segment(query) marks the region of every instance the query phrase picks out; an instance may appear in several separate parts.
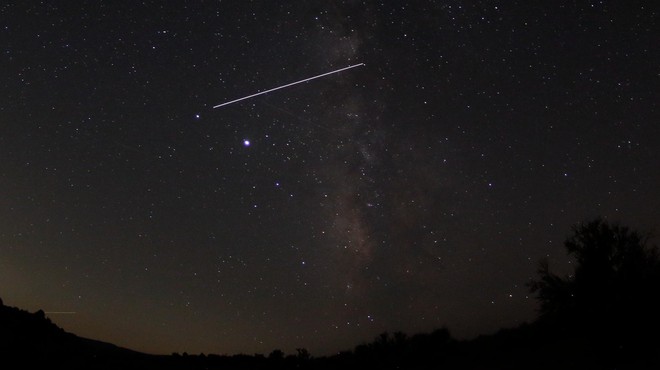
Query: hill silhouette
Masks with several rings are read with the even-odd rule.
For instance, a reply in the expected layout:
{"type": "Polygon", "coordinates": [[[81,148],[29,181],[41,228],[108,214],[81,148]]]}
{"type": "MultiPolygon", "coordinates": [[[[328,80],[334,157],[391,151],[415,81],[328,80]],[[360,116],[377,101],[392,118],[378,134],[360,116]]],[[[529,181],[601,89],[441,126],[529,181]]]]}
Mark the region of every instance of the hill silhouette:
{"type": "MultiPolygon", "coordinates": [[[[587,333],[571,332],[561,325],[545,320],[541,320],[470,340],[459,341],[451,337],[449,330],[445,328],[409,336],[402,332],[382,333],[371,342],[358,345],[352,350],[326,357],[313,357],[305,349],[299,349],[296,354],[285,355],[282,351],[275,350],[267,356],[261,354],[224,356],[209,354],[192,355],[175,353],[171,355],[150,355],[118,347],[112,344],[80,337],[66,332],[54,324],[40,311],[32,313],[14,307],[0,306],[0,358],[4,364],[17,363],[25,368],[60,369],[275,369],[330,369],[347,368],[415,369],[657,369],[660,364],[658,353],[612,353],[587,333]]],[[[650,343],[659,344],[658,339],[652,338],[650,343]]]]}
{"type": "Polygon", "coordinates": [[[18,361],[25,367],[46,365],[50,368],[62,368],[71,369],[95,367],[99,369],[112,368],[129,363],[138,363],[147,355],[100,341],[80,337],[65,331],[53,323],[47,318],[42,310],[33,313],[14,307],[5,306],[0,298],[0,357],[3,361],[14,360],[18,361]]]}
{"type": "Polygon", "coordinates": [[[4,364],[17,363],[19,368],[96,369],[333,369],[341,368],[424,369],[660,369],[660,258],[656,247],[649,246],[647,236],[618,225],[597,219],[588,223],[576,225],[564,245],[568,254],[576,260],[574,273],[564,277],[553,274],[547,262],[541,261],[538,279],[530,284],[531,292],[537,292],[540,303],[540,317],[531,323],[462,341],[454,339],[447,328],[409,336],[401,332],[383,333],[370,342],[332,356],[314,357],[304,348],[297,349],[297,353],[287,355],[276,349],[267,356],[262,354],[234,356],[174,354],[167,356],[146,354],[68,333],[51,322],[42,310],[32,313],[0,303],[0,359],[4,364]]]}

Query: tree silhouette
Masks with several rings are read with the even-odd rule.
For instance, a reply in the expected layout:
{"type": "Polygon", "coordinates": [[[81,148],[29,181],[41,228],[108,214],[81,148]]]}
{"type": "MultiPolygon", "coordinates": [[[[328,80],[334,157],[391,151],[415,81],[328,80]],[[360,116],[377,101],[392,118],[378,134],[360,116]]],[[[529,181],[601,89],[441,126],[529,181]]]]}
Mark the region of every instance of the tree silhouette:
{"type": "Polygon", "coordinates": [[[573,233],[564,243],[565,250],[575,261],[575,272],[563,278],[551,272],[547,261],[542,261],[538,271],[540,278],[530,284],[531,291],[536,292],[540,305],[541,318],[563,326],[613,348],[643,346],[641,339],[644,333],[655,335],[660,326],[657,312],[660,312],[660,262],[657,247],[649,245],[649,234],[643,234],[620,225],[598,218],[592,221],[575,225],[572,229],[573,233]]]}
{"type": "Polygon", "coordinates": [[[302,361],[309,360],[311,357],[311,355],[306,348],[296,348],[297,354],[297,356],[296,357],[300,360],[304,360],[302,361]]]}
{"type": "Polygon", "coordinates": [[[268,359],[271,360],[276,361],[280,361],[284,359],[285,357],[284,353],[283,351],[279,349],[275,349],[269,354],[268,359]]]}

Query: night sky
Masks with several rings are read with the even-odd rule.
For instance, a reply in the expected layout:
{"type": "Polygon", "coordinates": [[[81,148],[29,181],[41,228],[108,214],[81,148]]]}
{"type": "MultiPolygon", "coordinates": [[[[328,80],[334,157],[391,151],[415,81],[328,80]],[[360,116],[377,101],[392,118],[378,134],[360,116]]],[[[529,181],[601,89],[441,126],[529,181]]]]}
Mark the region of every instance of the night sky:
{"type": "Polygon", "coordinates": [[[547,257],[553,270],[570,272],[571,264],[561,245],[573,224],[600,216],[641,230],[660,230],[660,63],[658,40],[659,5],[654,1],[118,1],[5,1],[0,7],[0,295],[6,304],[33,311],[40,309],[67,331],[149,353],[268,353],[277,347],[290,354],[302,346],[318,357],[351,348],[385,331],[426,332],[446,325],[457,338],[469,338],[533,320],[538,306],[526,285],[535,276],[539,259],[547,257]],[[364,65],[215,109],[217,104],[359,63],[364,65]]]}

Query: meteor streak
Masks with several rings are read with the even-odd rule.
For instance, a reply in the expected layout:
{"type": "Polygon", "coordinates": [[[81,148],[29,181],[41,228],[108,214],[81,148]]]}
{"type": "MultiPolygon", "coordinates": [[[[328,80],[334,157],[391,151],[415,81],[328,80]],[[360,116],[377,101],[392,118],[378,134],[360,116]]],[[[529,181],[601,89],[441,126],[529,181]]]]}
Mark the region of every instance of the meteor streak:
{"type": "Polygon", "coordinates": [[[213,106],[214,109],[231,104],[244,100],[271,92],[288,87],[305,82],[319,78],[329,75],[341,72],[346,70],[365,65],[364,63],[359,63],[346,67],[318,75],[294,82],[277,87],[250,95],[230,101],[217,105],[213,106]]]}
{"type": "Polygon", "coordinates": [[[45,314],[76,314],[76,312],[68,311],[46,311],[45,314]]]}

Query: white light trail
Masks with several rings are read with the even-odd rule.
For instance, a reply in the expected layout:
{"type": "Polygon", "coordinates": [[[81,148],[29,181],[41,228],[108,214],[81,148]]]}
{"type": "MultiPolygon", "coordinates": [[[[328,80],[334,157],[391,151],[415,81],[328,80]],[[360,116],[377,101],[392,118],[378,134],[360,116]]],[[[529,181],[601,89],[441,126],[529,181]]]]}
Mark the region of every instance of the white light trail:
{"type": "Polygon", "coordinates": [[[338,73],[346,70],[365,65],[364,63],[356,64],[329,72],[321,74],[308,78],[287,84],[267,90],[263,91],[250,95],[237,99],[213,106],[214,109],[238,102],[244,100],[271,92],[305,82],[326,76],[332,74],[338,73]]]}
{"type": "Polygon", "coordinates": [[[72,314],[76,314],[78,312],[66,311],[46,311],[45,314],[68,314],[68,315],[72,314]]]}

